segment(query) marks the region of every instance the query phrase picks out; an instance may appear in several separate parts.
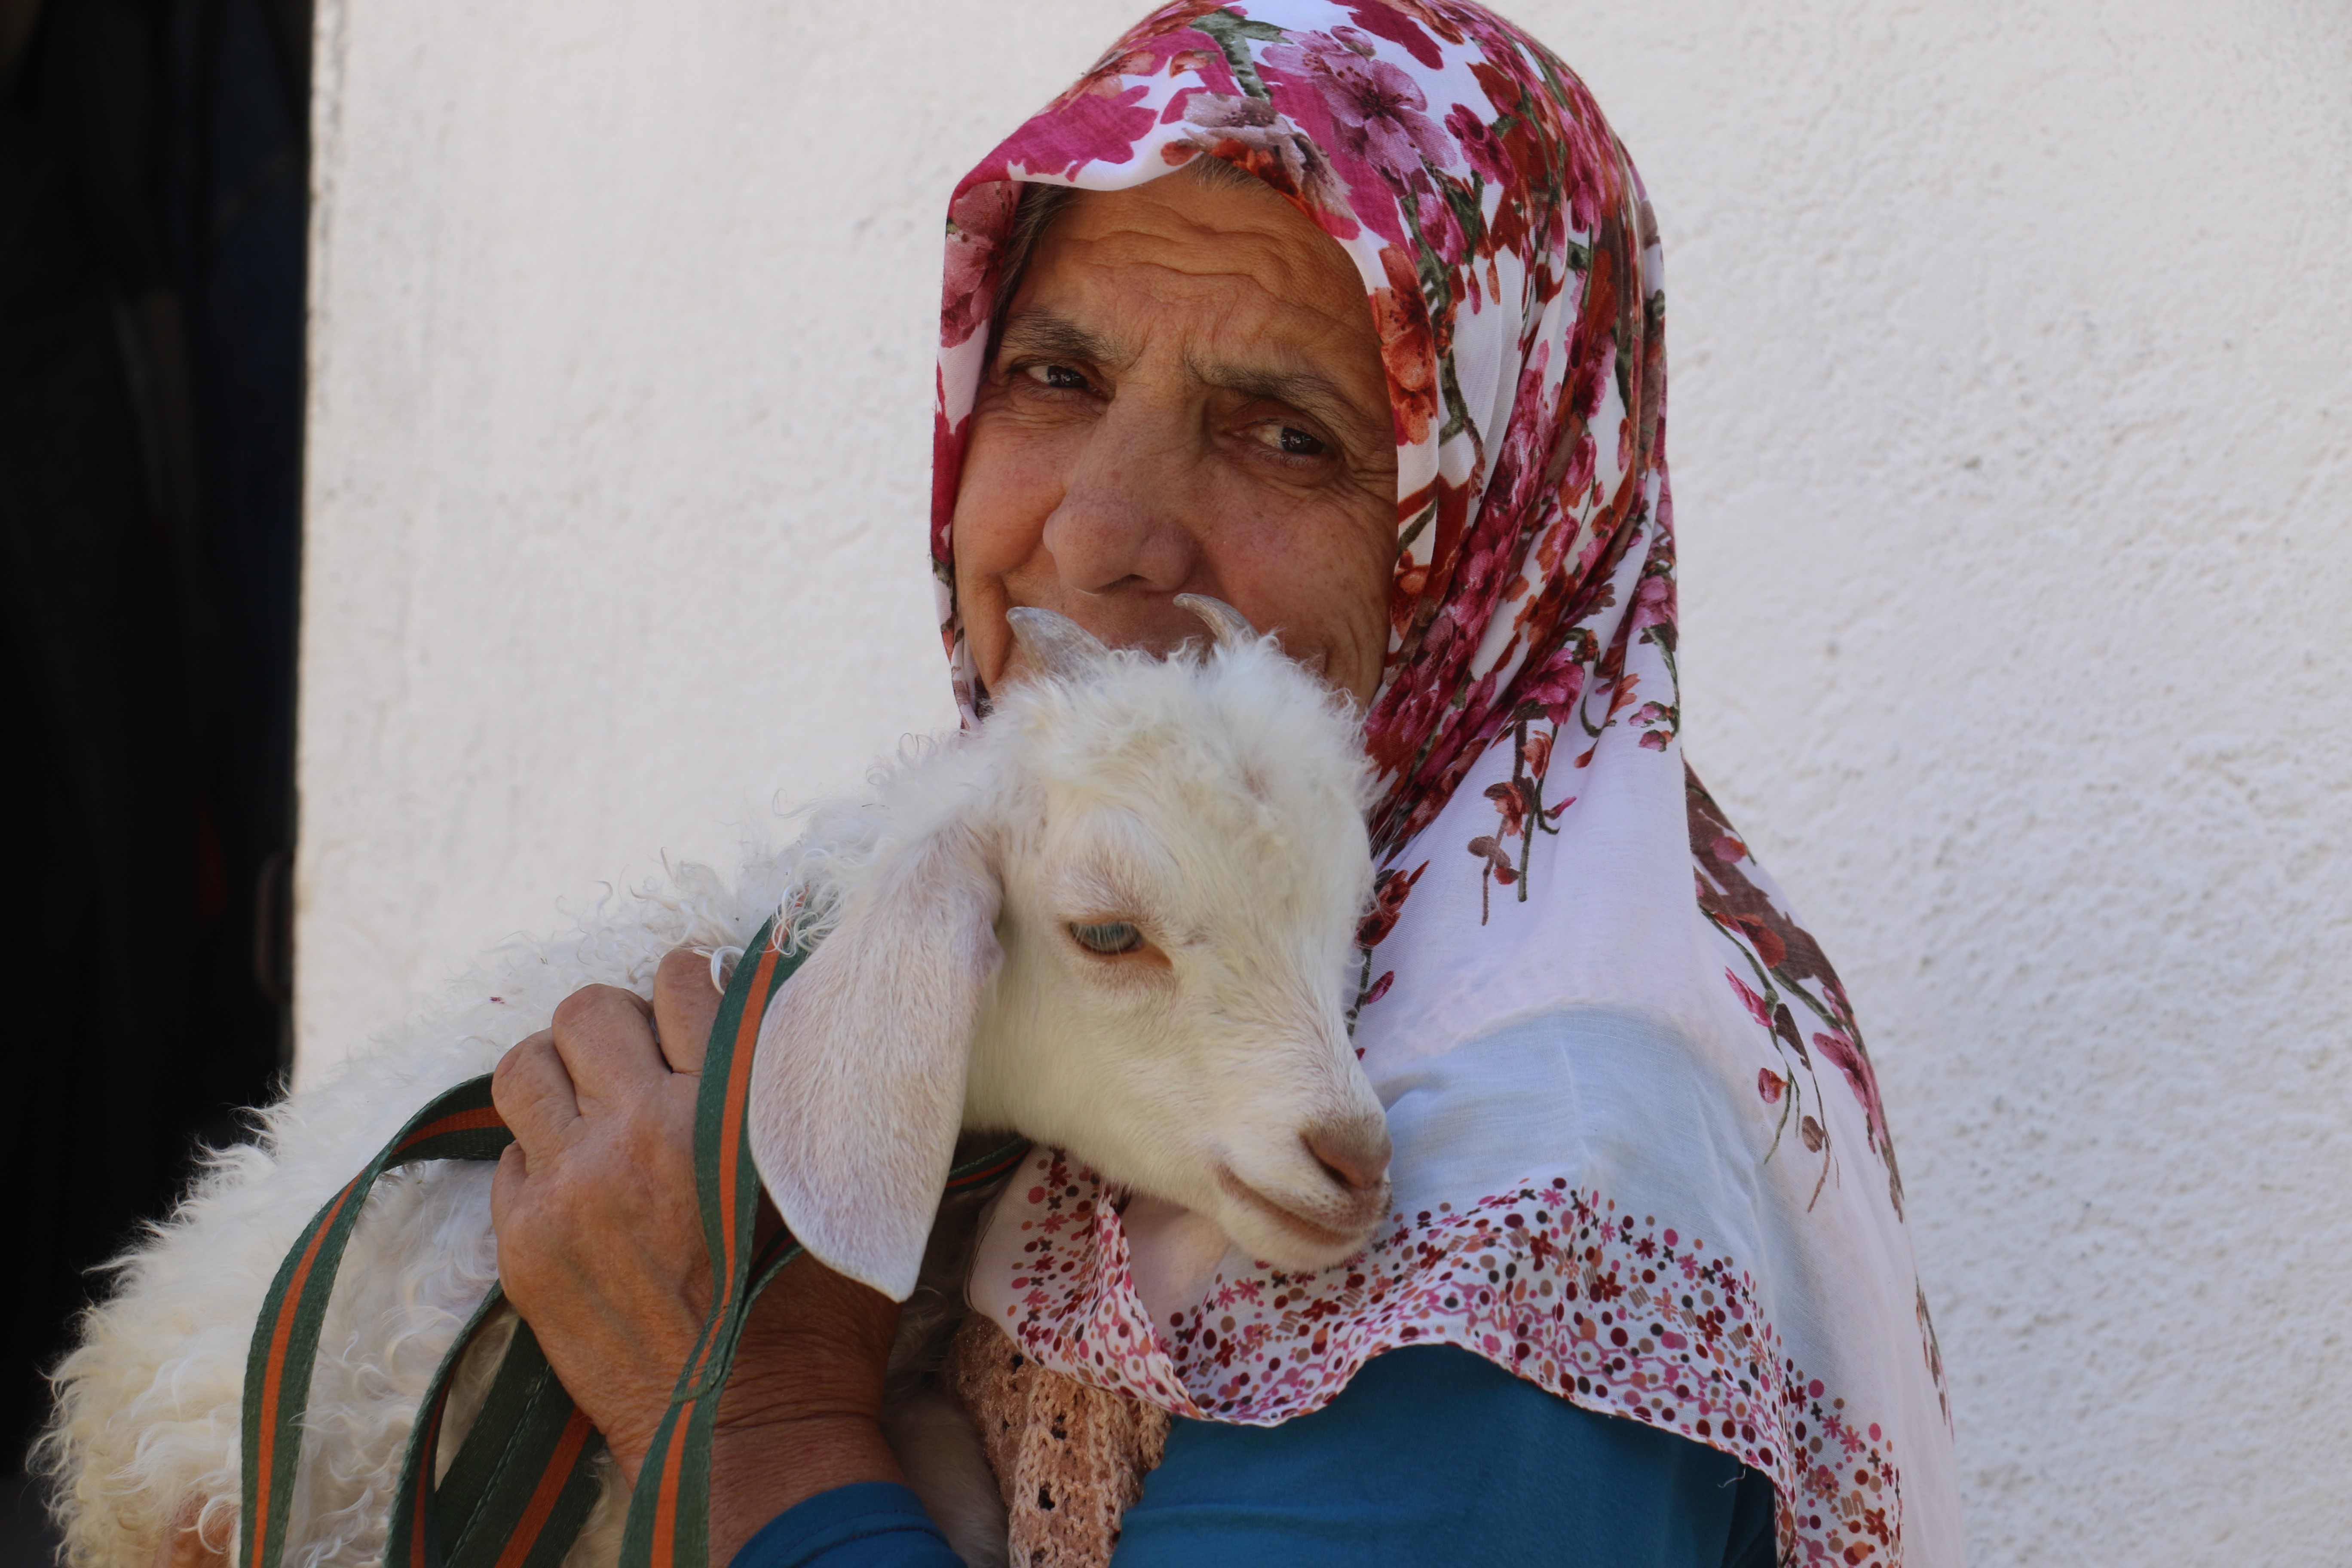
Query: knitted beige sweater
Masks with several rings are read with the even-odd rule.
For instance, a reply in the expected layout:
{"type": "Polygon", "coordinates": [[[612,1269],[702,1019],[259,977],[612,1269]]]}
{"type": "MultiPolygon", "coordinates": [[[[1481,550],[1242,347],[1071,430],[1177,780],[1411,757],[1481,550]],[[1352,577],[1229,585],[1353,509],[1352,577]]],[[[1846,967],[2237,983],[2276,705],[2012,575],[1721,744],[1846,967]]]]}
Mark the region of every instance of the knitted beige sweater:
{"type": "Polygon", "coordinates": [[[1162,1410],[1045,1369],[1030,1359],[992,1322],[975,1313],[957,1334],[943,1367],[944,1383],[977,1425],[1007,1508],[1012,1568],[1107,1568],[1126,1510],[1140,1495],[1144,1478],[1160,1461],[1171,1417],[1162,1410]]]}

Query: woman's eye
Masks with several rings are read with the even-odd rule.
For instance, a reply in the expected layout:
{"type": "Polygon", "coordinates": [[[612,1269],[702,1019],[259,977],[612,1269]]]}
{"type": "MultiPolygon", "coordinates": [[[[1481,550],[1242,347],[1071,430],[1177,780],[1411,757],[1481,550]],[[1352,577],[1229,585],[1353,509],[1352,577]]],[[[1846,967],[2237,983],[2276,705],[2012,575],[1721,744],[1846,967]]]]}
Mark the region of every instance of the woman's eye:
{"type": "Polygon", "coordinates": [[[1289,425],[1271,424],[1261,428],[1260,437],[1286,456],[1305,458],[1320,457],[1328,451],[1328,444],[1306,429],[1289,425]]]}
{"type": "Polygon", "coordinates": [[[1044,364],[1025,367],[1025,373],[1033,381],[1045,387],[1055,390],[1091,390],[1087,378],[1077,371],[1060,364],[1044,364]]]}
{"type": "Polygon", "coordinates": [[[1129,921],[1110,921],[1093,924],[1073,923],[1068,928],[1073,938],[1079,945],[1097,954],[1114,955],[1131,952],[1142,947],[1143,939],[1138,926],[1129,921]]]}

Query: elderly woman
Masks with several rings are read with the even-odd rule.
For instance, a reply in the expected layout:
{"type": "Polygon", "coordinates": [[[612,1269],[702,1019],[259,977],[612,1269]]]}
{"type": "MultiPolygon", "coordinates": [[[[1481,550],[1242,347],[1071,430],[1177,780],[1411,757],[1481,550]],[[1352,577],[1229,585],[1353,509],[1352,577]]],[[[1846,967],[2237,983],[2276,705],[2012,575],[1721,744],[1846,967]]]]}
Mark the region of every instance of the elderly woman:
{"type": "MultiPolygon", "coordinates": [[[[1380,788],[1357,1042],[1394,1137],[1395,1225],[1369,1253],[1316,1277],[1281,1276],[1204,1237],[1191,1216],[1097,1205],[1094,1229],[1034,1228],[1066,1268],[984,1243],[969,1289],[997,1335],[958,1386],[992,1399],[990,1449],[1010,1487],[1015,1561],[1169,1563],[1957,1563],[1948,1411],[1873,1069],[1836,974],[1681,758],[1659,243],[1636,175],[1580,83],[1542,47],[1467,0],[1279,0],[1219,8],[1190,0],[1155,12],[960,183],[950,206],[931,540],[948,650],[968,723],[1024,670],[1007,610],[1049,606],[1113,644],[1166,650],[1197,629],[1174,595],[1222,597],[1359,705],[1380,788]],[[1108,1367],[1080,1348],[1133,1330],[1108,1367]]],[[[496,1189],[502,1277],[569,1388],[634,1474],[702,1320],[706,1279],[688,1150],[697,1058],[714,1005],[701,959],[678,954],[647,1005],[616,991],[583,993],[501,1068],[498,1100],[518,1135],[496,1189]]],[[[719,1417],[709,1542],[749,1568],[955,1562],[902,1479],[878,1418],[894,1304],[804,1258],[762,1299],[719,1417]]],[[[1017,1182],[998,1202],[992,1238],[1057,1198],[1017,1182]]]]}

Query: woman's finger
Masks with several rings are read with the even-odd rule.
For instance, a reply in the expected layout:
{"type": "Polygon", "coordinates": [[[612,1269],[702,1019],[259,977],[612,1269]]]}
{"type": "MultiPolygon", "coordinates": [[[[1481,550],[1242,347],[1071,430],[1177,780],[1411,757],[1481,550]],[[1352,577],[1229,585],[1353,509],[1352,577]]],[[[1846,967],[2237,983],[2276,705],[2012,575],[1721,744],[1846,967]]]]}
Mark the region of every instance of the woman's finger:
{"type": "Polygon", "coordinates": [[[493,1105],[524,1150],[552,1150],[567,1139],[582,1116],[573,1082],[554,1044],[553,1030],[532,1035],[511,1048],[496,1067],[492,1078],[493,1105]]]}
{"type": "Polygon", "coordinates": [[[528,1179],[528,1153],[519,1140],[503,1151],[493,1170],[491,1203],[493,1232],[499,1237],[502,1264],[507,1250],[506,1238],[514,1230],[509,1216],[514,1214],[528,1179]]]}
{"type": "Polygon", "coordinates": [[[601,1110],[635,1102],[670,1074],[655,1041],[651,1005],[627,989],[594,984],[571,994],[554,1011],[552,1025],[553,1046],[569,1074],[582,1115],[593,1116],[601,1110]]]}
{"type": "Polygon", "coordinates": [[[682,1074],[698,1073],[704,1060],[709,1037],[722,997],[712,983],[712,966],[708,954],[684,948],[671,951],[658,964],[653,990],[653,1012],[659,1048],[673,1071],[682,1074]]]}

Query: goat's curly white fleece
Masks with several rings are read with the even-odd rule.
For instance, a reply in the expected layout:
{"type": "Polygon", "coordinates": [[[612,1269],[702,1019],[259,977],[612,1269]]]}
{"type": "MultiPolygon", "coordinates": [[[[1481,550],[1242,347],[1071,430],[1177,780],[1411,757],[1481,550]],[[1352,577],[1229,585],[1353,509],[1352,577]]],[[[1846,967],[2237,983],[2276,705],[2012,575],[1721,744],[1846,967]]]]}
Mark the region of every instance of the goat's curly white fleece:
{"type": "MultiPolygon", "coordinates": [[[[546,1026],[560,1000],[584,984],[614,984],[649,995],[656,965],[671,948],[741,946],[779,905],[785,883],[780,858],[760,852],[732,882],[698,865],[599,904],[561,936],[511,941],[451,985],[443,1004],[373,1039],[331,1081],[261,1111],[261,1138],[216,1153],[170,1223],[120,1264],[111,1299],[88,1315],[82,1344],[58,1370],[60,1410],[40,1447],[42,1468],[63,1477],[67,1559],[78,1568],[145,1568],[166,1525],[167,1499],[205,1498],[202,1527],[208,1544],[231,1548],[238,1488],[239,1419],[247,1345],[273,1273],[312,1215],[435,1093],[491,1069],[509,1047],[546,1026]]],[[[391,1495],[421,1390],[497,1274],[489,1216],[489,1164],[389,1173],[368,1200],[352,1251],[366,1267],[344,1268],[324,1320],[304,1438],[303,1480],[294,1500],[287,1568],[352,1568],[381,1560],[391,1495]]],[[[611,1560],[625,1496],[610,1486],[570,1562],[611,1560]]]]}

